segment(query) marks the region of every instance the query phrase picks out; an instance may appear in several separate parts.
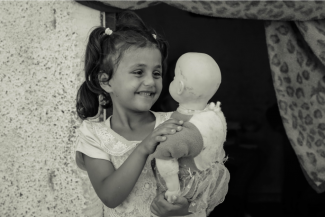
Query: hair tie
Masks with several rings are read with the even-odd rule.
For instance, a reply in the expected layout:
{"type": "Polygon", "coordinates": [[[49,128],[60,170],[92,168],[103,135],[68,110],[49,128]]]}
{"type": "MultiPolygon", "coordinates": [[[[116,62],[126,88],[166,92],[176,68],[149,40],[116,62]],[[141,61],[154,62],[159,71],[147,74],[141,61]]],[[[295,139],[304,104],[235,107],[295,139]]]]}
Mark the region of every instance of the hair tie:
{"type": "Polygon", "coordinates": [[[156,39],[156,35],[154,34],[151,35],[155,38],[153,39],[156,39]]]}
{"type": "Polygon", "coordinates": [[[106,36],[107,35],[111,35],[113,32],[110,28],[106,28],[105,31],[106,36]]]}

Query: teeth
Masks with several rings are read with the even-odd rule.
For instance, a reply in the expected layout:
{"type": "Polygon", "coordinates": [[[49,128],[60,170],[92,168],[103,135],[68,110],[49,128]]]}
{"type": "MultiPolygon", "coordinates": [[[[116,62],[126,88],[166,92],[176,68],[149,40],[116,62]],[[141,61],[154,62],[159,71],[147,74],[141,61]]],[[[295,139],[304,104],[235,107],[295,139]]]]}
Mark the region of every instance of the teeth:
{"type": "Polygon", "coordinates": [[[151,93],[143,92],[139,92],[140,95],[149,96],[151,95],[151,93]]]}

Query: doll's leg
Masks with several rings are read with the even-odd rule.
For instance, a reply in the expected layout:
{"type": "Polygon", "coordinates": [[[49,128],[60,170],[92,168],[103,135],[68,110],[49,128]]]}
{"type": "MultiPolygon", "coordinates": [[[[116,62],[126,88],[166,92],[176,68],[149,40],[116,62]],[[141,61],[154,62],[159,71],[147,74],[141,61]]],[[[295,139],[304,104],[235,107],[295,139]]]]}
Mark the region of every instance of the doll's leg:
{"type": "Polygon", "coordinates": [[[168,189],[165,194],[165,198],[166,198],[168,202],[172,203],[176,200],[172,198],[174,197],[172,196],[178,196],[180,193],[180,186],[178,174],[179,170],[179,165],[177,159],[172,159],[168,160],[156,159],[156,165],[159,172],[161,176],[164,180],[166,184],[167,189],[168,189]]]}

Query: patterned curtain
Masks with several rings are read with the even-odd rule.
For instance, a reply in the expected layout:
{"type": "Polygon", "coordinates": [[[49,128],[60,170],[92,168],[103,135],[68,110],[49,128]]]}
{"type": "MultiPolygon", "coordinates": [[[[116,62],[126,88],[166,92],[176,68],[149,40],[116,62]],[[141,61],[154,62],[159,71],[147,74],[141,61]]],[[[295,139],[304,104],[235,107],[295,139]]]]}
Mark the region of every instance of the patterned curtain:
{"type": "Polygon", "coordinates": [[[162,3],[187,11],[208,16],[227,18],[252,19],[265,20],[266,41],[273,80],[281,116],[290,142],[297,155],[306,178],[312,187],[319,193],[325,192],[325,1],[319,1],[205,1],[116,1],[102,0],[94,2],[88,2],[80,1],[80,3],[99,10],[109,12],[115,12],[126,9],[131,10],[141,9],[162,3]]]}

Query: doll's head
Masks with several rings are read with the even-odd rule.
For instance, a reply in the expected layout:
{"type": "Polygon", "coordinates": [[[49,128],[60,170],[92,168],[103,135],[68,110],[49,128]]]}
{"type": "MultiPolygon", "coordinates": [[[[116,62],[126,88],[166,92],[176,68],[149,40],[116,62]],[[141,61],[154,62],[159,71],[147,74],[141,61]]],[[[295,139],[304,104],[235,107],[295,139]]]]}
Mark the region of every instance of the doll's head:
{"type": "Polygon", "coordinates": [[[172,82],[169,87],[169,91],[174,100],[178,102],[181,105],[185,105],[189,109],[201,109],[198,107],[205,107],[208,102],[213,96],[219,88],[221,81],[221,73],[218,65],[212,57],[206,54],[202,53],[184,53],[178,60],[176,64],[175,71],[175,76],[172,82]]]}

